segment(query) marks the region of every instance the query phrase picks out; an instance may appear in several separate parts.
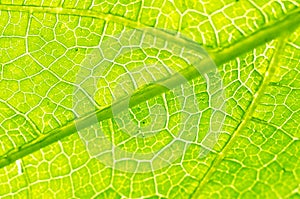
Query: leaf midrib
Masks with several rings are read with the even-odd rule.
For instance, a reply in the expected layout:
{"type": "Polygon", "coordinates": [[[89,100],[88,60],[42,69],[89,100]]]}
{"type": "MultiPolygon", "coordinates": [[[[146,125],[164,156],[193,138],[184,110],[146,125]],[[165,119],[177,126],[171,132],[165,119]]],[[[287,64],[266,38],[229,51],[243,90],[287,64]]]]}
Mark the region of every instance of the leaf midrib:
{"type": "MultiPolygon", "coordinates": [[[[254,33],[240,42],[233,45],[218,52],[211,52],[210,56],[217,65],[225,63],[254,48],[278,37],[284,32],[298,26],[298,20],[300,17],[300,8],[289,14],[281,20],[277,22],[267,26],[259,31],[254,33]]],[[[12,163],[17,160],[57,141],[78,131],[79,130],[97,122],[94,117],[95,113],[94,112],[86,116],[70,122],[64,126],[54,130],[45,135],[42,135],[33,141],[26,144],[18,148],[11,150],[0,158],[0,168],[12,163]]],[[[130,108],[140,103],[167,91],[168,89],[157,84],[152,84],[147,87],[140,89],[130,99],[131,101],[130,108]],[[138,94],[143,92],[144,96],[138,95],[138,94]]],[[[72,9],[61,9],[27,6],[22,6],[0,5],[0,10],[14,10],[26,12],[45,12],[67,14],[75,15],[78,10],[72,9]]],[[[124,18],[108,14],[99,13],[94,11],[90,11],[84,10],[84,15],[93,17],[102,18],[107,20],[111,20],[123,23],[132,27],[145,28],[149,28],[137,22],[131,21],[124,18]]],[[[182,74],[188,81],[200,76],[199,71],[201,68],[188,67],[179,72],[181,74],[175,74],[166,79],[160,81],[169,81],[173,84],[178,85],[183,82],[177,80],[182,74]]],[[[192,41],[170,35],[170,34],[160,30],[153,30],[154,34],[158,34],[162,37],[173,40],[182,44],[188,44],[196,47],[198,44],[192,41]]],[[[111,105],[96,111],[98,122],[112,117],[111,110],[111,105]]],[[[121,99],[112,105],[114,106],[122,105],[127,99],[121,99]]]]}

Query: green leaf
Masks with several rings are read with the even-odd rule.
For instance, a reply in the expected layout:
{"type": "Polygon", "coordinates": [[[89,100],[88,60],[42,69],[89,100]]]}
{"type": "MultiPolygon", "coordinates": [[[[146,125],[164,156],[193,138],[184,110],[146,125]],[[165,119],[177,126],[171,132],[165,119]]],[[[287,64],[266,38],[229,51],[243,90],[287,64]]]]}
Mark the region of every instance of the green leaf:
{"type": "Polygon", "coordinates": [[[195,1],[88,1],[19,1],[1,0],[0,8],[0,198],[299,198],[300,180],[300,61],[300,30],[298,26],[300,10],[298,1],[215,1],[211,2],[195,1]],[[208,56],[201,46],[208,52],[208,56]]]}

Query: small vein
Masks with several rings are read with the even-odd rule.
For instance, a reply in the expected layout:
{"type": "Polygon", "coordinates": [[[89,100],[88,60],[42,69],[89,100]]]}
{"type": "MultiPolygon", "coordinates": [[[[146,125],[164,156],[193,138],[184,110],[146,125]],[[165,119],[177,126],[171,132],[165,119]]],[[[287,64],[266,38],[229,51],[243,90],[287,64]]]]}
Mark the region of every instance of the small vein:
{"type": "Polygon", "coordinates": [[[242,122],[240,123],[227,142],[224,147],[219,156],[217,156],[208,170],[201,180],[199,185],[192,195],[191,198],[197,198],[200,194],[203,189],[216,169],[216,168],[225,157],[226,153],[230,150],[232,146],[235,142],[239,135],[252,117],[252,115],[256,108],[258,104],[258,103],[263,95],[262,95],[268,86],[272,78],[272,74],[275,74],[278,67],[279,61],[279,57],[286,44],[286,40],[285,35],[280,38],[279,39],[275,53],[274,53],[268,68],[265,74],[265,77],[259,89],[256,94],[253,98],[254,98],[248,108],[247,111],[241,119],[242,122]]]}

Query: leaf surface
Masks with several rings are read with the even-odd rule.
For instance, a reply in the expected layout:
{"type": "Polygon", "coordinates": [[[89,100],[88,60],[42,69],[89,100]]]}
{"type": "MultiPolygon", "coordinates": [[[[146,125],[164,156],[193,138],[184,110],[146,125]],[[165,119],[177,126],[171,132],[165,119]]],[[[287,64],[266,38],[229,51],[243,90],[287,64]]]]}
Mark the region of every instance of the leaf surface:
{"type": "Polygon", "coordinates": [[[300,125],[299,99],[300,89],[300,29],[296,27],[300,12],[298,1],[218,1],[210,2],[178,1],[40,1],[3,1],[0,6],[0,142],[0,195],[4,198],[176,198],[299,198],[300,178],[300,125]],[[198,74],[189,65],[189,59],[182,59],[176,48],[188,50],[198,45],[204,46],[216,64],[224,87],[224,106],[220,106],[221,114],[225,119],[216,144],[204,157],[199,157],[204,148],[205,133],[211,128],[215,108],[214,99],[215,93],[211,91],[205,77],[198,74]],[[96,83],[91,79],[85,79],[86,74],[82,66],[92,65],[100,60],[99,56],[93,57],[100,45],[106,58],[114,53],[104,49],[119,49],[117,40],[129,31],[140,30],[142,36],[148,30],[163,40],[157,40],[153,46],[124,53],[112,62],[104,62],[99,65],[103,79],[97,81],[97,95],[85,104],[89,86],[96,83]],[[149,154],[161,150],[170,157],[171,163],[165,167],[162,159],[157,169],[145,172],[137,172],[140,167],[129,161],[123,161],[130,170],[125,171],[111,165],[99,151],[92,151],[100,145],[106,150],[115,145],[130,155],[149,154]],[[146,80],[139,79],[137,91],[130,103],[129,115],[120,115],[121,120],[106,113],[106,107],[113,107],[115,93],[120,93],[120,100],[129,89],[129,84],[119,91],[118,82],[127,82],[126,68],[138,71],[146,80]],[[178,72],[182,73],[189,83],[174,90],[165,89],[157,85],[146,84],[147,78],[170,80],[178,72]],[[127,116],[143,130],[150,128],[151,133],[156,132],[155,136],[127,135],[121,127],[127,116]],[[150,114],[156,110],[165,112],[168,119],[164,127],[158,130],[151,123],[162,120],[150,114]],[[196,120],[194,128],[186,129],[182,135],[173,134],[186,120],[196,120]],[[84,116],[95,113],[95,106],[101,123],[88,122],[84,116]],[[175,143],[172,150],[163,150],[177,135],[184,141],[175,143]],[[100,126],[104,136],[110,142],[96,141],[100,126]],[[137,70],[143,64],[154,66],[146,73],[137,70]],[[77,132],[76,121],[82,120],[86,127],[77,132]],[[74,94],[79,85],[86,89],[74,94]],[[173,42],[175,47],[161,47],[173,42]],[[74,101],[78,104],[82,108],[74,109],[74,101]],[[82,140],[88,140],[90,147],[82,140]],[[173,70],[166,70],[165,65],[173,70]],[[146,75],[153,74],[153,78],[146,75]]]}

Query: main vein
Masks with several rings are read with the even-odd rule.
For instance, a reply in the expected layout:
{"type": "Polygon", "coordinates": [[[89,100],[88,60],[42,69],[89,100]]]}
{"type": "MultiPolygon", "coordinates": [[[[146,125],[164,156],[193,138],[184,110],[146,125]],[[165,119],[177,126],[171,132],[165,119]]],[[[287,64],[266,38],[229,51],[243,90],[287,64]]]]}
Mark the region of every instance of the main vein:
{"type": "MultiPolygon", "coordinates": [[[[14,162],[19,159],[55,142],[95,123],[101,121],[108,119],[112,117],[112,107],[118,107],[118,110],[122,110],[128,99],[129,98],[125,97],[108,106],[102,108],[81,118],[75,119],[64,126],[50,131],[47,135],[42,135],[33,141],[26,144],[18,148],[13,149],[1,157],[0,158],[0,168],[14,162]]],[[[245,53],[254,48],[278,37],[287,30],[291,29],[298,26],[298,20],[300,17],[300,9],[297,10],[289,14],[281,20],[273,24],[267,26],[235,44],[218,52],[211,53],[210,56],[217,65],[220,65],[245,53]]],[[[199,70],[201,71],[204,67],[207,60],[203,60],[198,69],[193,66],[190,66],[171,76],[158,82],[151,84],[136,91],[130,98],[130,102],[129,107],[132,107],[138,104],[163,93],[183,83],[187,80],[191,80],[200,76],[199,70]],[[180,77],[184,76],[185,80],[180,77]],[[162,85],[166,85],[166,87],[160,86],[162,85]]],[[[0,10],[3,9],[9,10],[20,9],[17,11],[30,12],[36,11],[43,12],[53,12],[54,8],[32,8],[32,10],[22,6],[7,6],[1,5],[0,10]]],[[[170,35],[162,31],[154,30],[156,34],[185,44],[188,43],[195,46],[195,43],[170,35]]],[[[102,17],[107,20],[118,20],[134,27],[138,23],[116,17],[109,15],[97,13],[97,17],[102,17]]],[[[68,10],[60,9],[55,11],[67,14],[75,14],[73,9],[68,10]]],[[[85,11],[84,15],[93,15],[96,13],[92,11],[85,11]]],[[[139,28],[144,25],[139,24],[139,28]]]]}

